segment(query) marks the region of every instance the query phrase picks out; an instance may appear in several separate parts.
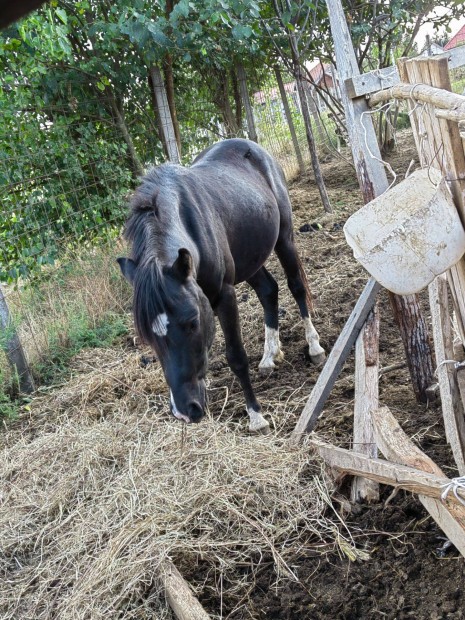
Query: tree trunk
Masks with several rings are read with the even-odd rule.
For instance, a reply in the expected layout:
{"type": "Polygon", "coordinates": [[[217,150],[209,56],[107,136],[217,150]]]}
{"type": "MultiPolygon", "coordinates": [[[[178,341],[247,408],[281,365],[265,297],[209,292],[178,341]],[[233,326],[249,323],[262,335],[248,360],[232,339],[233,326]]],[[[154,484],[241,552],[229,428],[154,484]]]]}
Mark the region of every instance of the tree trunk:
{"type": "Polygon", "coordinates": [[[137,154],[130,134],[125,121],[124,113],[120,108],[113,93],[111,93],[109,97],[109,101],[114,116],[115,122],[128,148],[128,154],[131,164],[132,171],[135,178],[143,175],[144,169],[142,164],[137,154]]]}
{"type": "Polygon", "coordinates": [[[253,140],[254,142],[258,142],[253,113],[252,107],[247,87],[247,83],[246,74],[244,68],[242,64],[237,64],[237,74],[239,82],[239,87],[243,104],[246,112],[248,135],[250,140],[253,140]]]}
{"type": "Polygon", "coordinates": [[[231,67],[231,80],[233,89],[233,93],[235,105],[235,115],[237,126],[242,129],[243,112],[242,103],[239,87],[237,75],[235,69],[231,67]]]}
{"type": "Polygon", "coordinates": [[[181,138],[175,103],[175,94],[172,63],[172,58],[170,54],[166,54],[163,63],[166,93],[170,112],[175,135],[178,148],[179,156],[181,156],[181,138]]]}
{"type": "Polygon", "coordinates": [[[306,99],[303,83],[302,70],[301,72],[300,64],[295,64],[295,77],[302,108],[302,113],[306,131],[306,136],[311,158],[312,166],[316,182],[321,198],[325,212],[329,213],[333,212],[326,189],[322,175],[311,124],[310,115],[306,99]]]}
{"type": "Polygon", "coordinates": [[[236,137],[240,135],[235,116],[232,110],[229,99],[229,90],[228,77],[226,72],[222,70],[218,70],[216,73],[216,78],[215,83],[213,86],[213,101],[220,111],[222,116],[225,127],[227,137],[236,137]]]}
{"type": "Polygon", "coordinates": [[[280,93],[285,115],[289,128],[300,172],[304,172],[304,164],[302,155],[290,109],[281,73],[278,67],[275,67],[274,70],[278,86],[280,93]]]}

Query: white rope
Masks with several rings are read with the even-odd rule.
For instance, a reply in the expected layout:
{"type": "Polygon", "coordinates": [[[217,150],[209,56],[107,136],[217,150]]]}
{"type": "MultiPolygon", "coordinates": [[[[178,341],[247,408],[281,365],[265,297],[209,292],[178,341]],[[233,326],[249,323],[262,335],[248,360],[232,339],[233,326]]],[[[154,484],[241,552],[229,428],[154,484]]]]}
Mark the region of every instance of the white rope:
{"type": "Polygon", "coordinates": [[[454,370],[456,371],[465,368],[465,361],[450,360],[446,359],[439,363],[434,372],[434,376],[438,377],[437,376],[438,371],[440,367],[446,364],[451,364],[454,366],[454,370]]]}
{"type": "Polygon", "coordinates": [[[441,486],[444,490],[441,495],[441,500],[444,501],[447,499],[448,494],[452,491],[455,497],[461,504],[465,506],[465,499],[458,494],[459,489],[465,492],[465,476],[454,478],[447,483],[441,486]]]}
{"type": "Polygon", "coordinates": [[[364,133],[365,147],[371,158],[381,163],[389,172],[393,177],[393,179],[389,186],[385,191],[387,191],[395,184],[397,177],[395,172],[389,163],[379,158],[373,154],[368,144],[367,130],[363,120],[364,115],[372,115],[385,110],[386,107],[388,112],[391,108],[392,102],[389,103],[382,106],[373,110],[367,110],[362,112],[360,120],[364,133]]]}

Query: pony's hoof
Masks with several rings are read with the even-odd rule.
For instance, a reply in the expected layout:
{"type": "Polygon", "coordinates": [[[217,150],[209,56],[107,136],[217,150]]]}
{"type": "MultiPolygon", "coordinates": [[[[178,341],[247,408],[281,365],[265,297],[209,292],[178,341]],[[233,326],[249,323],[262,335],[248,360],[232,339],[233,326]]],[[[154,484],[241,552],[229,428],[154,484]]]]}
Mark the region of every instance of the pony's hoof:
{"type": "Polygon", "coordinates": [[[262,416],[260,412],[250,410],[249,413],[250,419],[249,428],[249,432],[254,433],[268,434],[270,431],[269,422],[262,416]]]}
{"type": "Polygon", "coordinates": [[[253,434],[269,435],[271,432],[271,430],[268,422],[265,421],[265,425],[258,428],[254,427],[251,426],[253,425],[249,425],[249,432],[253,434]]]}
{"type": "Polygon", "coordinates": [[[273,357],[269,356],[266,357],[264,356],[259,364],[259,371],[263,373],[269,373],[276,369],[278,364],[280,364],[284,359],[284,354],[280,349],[273,357]]]}
{"type": "Polygon", "coordinates": [[[272,371],[276,369],[276,364],[272,361],[268,361],[268,360],[264,362],[260,362],[260,363],[258,367],[259,372],[263,374],[268,374],[272,372],[272,371]]]}
{"type": "Polygon", "coordinates": [[[317,366],[322,365],[326,358],[326,354],[323,350],[322,352],[313,356],[310,356],[310,359],[313,364],[317,366]]]}

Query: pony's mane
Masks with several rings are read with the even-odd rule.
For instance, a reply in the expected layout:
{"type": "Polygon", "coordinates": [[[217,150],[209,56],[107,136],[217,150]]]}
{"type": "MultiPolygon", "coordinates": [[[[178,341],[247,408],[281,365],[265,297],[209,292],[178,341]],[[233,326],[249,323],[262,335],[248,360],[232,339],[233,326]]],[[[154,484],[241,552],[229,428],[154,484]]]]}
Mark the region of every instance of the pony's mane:
{"type": "Polygon", "coordinates": [[[133,285],[134,289],[133,305],[134,321],[136,330],[142,340],[149,345],[153,346],[158,354],[162,356],[166,350],[165,342],[165,338],[157,338],[153,331],[152,323],[155,318],[166,311],[169,296],[166,287],[166,281],[161,268],[157,260],[154,259],[139,266],[136,273],[133,285]]]}
{"type": "Polygon", "coordinates": [[[138,266],[133,284],[134,288],[133,308],[136,331],[144,342],[154,347],[158,354],[163,355],[165,349],[163,338],[156,338],[152,328],[152,321],[159,315],[166,312],[167,301],[169,297],[163,272],[157,257],[156,246],[157,231],[156,231],[157,199],[159,184],[167,165],[163,165],[149,171],[142,180],[141,184],[134,193],[130,203],[131,213],[125,228],[124,237],[132,244],[132,258],[138,266]]]}

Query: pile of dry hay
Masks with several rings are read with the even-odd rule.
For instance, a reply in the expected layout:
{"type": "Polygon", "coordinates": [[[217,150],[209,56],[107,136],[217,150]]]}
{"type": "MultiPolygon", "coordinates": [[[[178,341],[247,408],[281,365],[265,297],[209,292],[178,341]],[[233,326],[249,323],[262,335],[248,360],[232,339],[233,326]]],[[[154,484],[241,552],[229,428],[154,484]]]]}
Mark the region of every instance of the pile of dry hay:
{"type": "Polygon", "coordinates": [[[3,584],[0,590],[0,615],[3,619],[84,618],[88,619],[169,617],[156,581],[157,565],[169,556],[208,606],[214,600],[218,614],[221,600],[228,601],[229,609],[244,602],[253,587],[255,571],[265,563],[273,563],[277,582],[298,578],[292,562],[312,547],[323,553],[336,546],[350,552],[350,537],[330,505],[325,478],[305,447],[289,449],[285,437],[269,436],[252,437],[226,419],[212,420],[187,428],[169,417],[166,405],[166,388],[158,363],[142,370],[138,355],[116,350],[83,351],[75,361],[74,375],[68,383],[33,401],[28,412],[1,436],[0,557],[3,584]]]}

